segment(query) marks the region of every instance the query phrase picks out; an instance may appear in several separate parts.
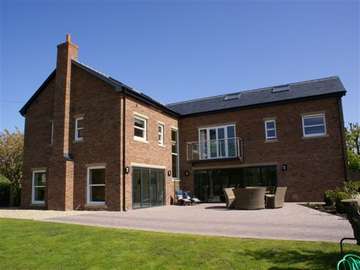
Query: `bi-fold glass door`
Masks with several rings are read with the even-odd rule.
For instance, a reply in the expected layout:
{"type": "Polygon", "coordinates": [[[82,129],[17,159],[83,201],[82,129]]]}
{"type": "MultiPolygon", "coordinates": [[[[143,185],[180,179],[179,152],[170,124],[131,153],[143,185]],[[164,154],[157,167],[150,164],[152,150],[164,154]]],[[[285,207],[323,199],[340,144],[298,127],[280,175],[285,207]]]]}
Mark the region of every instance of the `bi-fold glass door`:
{"type": "Polygon", "coordinates": [[[133,208],[137,208],[150,207],[155,206],[164,205],[165,189],[165,171],[161,169],[150,168],[138,167],[133,167],[132,171],[133,179],[133,208]]]}

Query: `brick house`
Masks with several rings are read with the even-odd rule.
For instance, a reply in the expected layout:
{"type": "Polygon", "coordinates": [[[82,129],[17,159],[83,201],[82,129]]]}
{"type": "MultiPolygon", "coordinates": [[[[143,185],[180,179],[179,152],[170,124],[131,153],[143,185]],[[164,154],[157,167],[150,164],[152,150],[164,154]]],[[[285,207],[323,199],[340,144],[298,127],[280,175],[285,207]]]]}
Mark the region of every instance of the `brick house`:
{"type": "Polygon", "coordinates": [[[120,82],[77,61],[78,48],[67,35],[66,41],[58,46],[56,68],[19,112],[25,117],[24,162],[22,188],[22,204],[23,208],[38,207],[60,210],[99,208],[118,211],[135,208],[169,204],[174,200],[174,192],[179,188],[192,191],[204,201],[222,201],[222,188],[229,186],[259,185],[288,186],[287,201],[320,201],[324,191],[340,185],[346,178],[346,169],[341,98],[346,92],[338,77],[333,77],[247,91],[164,105],[120,82]]]}

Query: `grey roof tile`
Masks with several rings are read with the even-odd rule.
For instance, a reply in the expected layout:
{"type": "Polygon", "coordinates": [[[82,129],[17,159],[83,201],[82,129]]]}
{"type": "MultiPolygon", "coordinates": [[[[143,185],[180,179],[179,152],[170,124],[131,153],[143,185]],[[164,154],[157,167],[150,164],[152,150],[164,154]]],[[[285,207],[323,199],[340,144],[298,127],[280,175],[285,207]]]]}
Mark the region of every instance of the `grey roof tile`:
{"type": "MultiPolygon", "coordinates": [[[[166,106],[181,115],[187,115],[208,112],[249,106],[298,99],[318,96],[332,94],[339,94],[344,95],[346,91],[341,81],[337,76],[294,83],[288,83],[289,91],[273,92],[273,89],[280,86],[275,86],[251,90],[243,91],[216,96],[197,99],[182,102],[167,104],[166,106]],[[239,94],[239,98],[225,100],[225,96],[239,94]]],[[[281,85],[282,88],[285,85],[281,85]]]]}

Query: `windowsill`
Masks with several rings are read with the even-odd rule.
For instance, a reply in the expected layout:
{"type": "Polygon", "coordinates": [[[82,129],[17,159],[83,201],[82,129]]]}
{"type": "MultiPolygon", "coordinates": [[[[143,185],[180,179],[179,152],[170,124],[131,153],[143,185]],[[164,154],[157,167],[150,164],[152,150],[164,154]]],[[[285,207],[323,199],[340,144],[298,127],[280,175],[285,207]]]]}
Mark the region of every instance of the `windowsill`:
{"type": "Polygon", "coordinates": [[[39,201],[35,202],[37,201],[32,201],[31,204],[33,206],[44,206],[45,204],[45,202],[43,201],[39,201]]]}
{"type": "Polygon", "coordinates": [[[165,148],[166,148],[166,145],[162,144],[158,144],[160,147],[165,148]]]}
{"type": "Polygon", "coordinates": [[[106,205],[105,202],[88,202],[84,205],[87,207],[104,207],[106,205]]]}
{"type": "Polygon", "coordinates": [[[140,137],[138,137],[134,136],[134,141],[145,143],[150,143],[148,141],[140,137]]]}
{"type": "Polygon", "coordinates": [[[329,137],[329,135],[327,134],[324,134],[320,135],[308,136],[304,136],[301,138],[305,140],[309,139],[324,138],[329,137]]]}
{"type": "Polygon", "coordinates": [[[279,140],[277,139],[267,139],[263,142],[268,143],[272,143],[279,142],[279,140]]]}
{"type": "Polygon", "coordinates": [[[73,140],[73,143],[80,143],[84,141],[84,139],[77,139],[73,140]]]}
{"type": "Polygon", "coordinates": [[[178,178],[172,178],[172,179],[173,182],[177,182],[182,181],[178,178]]]}

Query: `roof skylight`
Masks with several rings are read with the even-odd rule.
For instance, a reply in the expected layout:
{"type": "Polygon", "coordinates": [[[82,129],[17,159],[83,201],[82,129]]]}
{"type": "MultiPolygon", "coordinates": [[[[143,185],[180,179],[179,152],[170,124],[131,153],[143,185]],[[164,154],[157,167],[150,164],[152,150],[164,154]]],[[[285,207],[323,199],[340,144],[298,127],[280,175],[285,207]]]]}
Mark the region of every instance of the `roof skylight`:
{"type": "Polygon", "coordinates": [[[283,92],[291,90],[290,89],[289,85],[279,85],[281,86],[276,86],[272,88],[272,93],[276,93],[283,92]]]}
{"type": "Polygon", "coordinates": [[[224,97],[224,101],[226,101],[238,99],[240,98],[240,93],[235,93],[237,94],[229,94],[224,97]]]}

